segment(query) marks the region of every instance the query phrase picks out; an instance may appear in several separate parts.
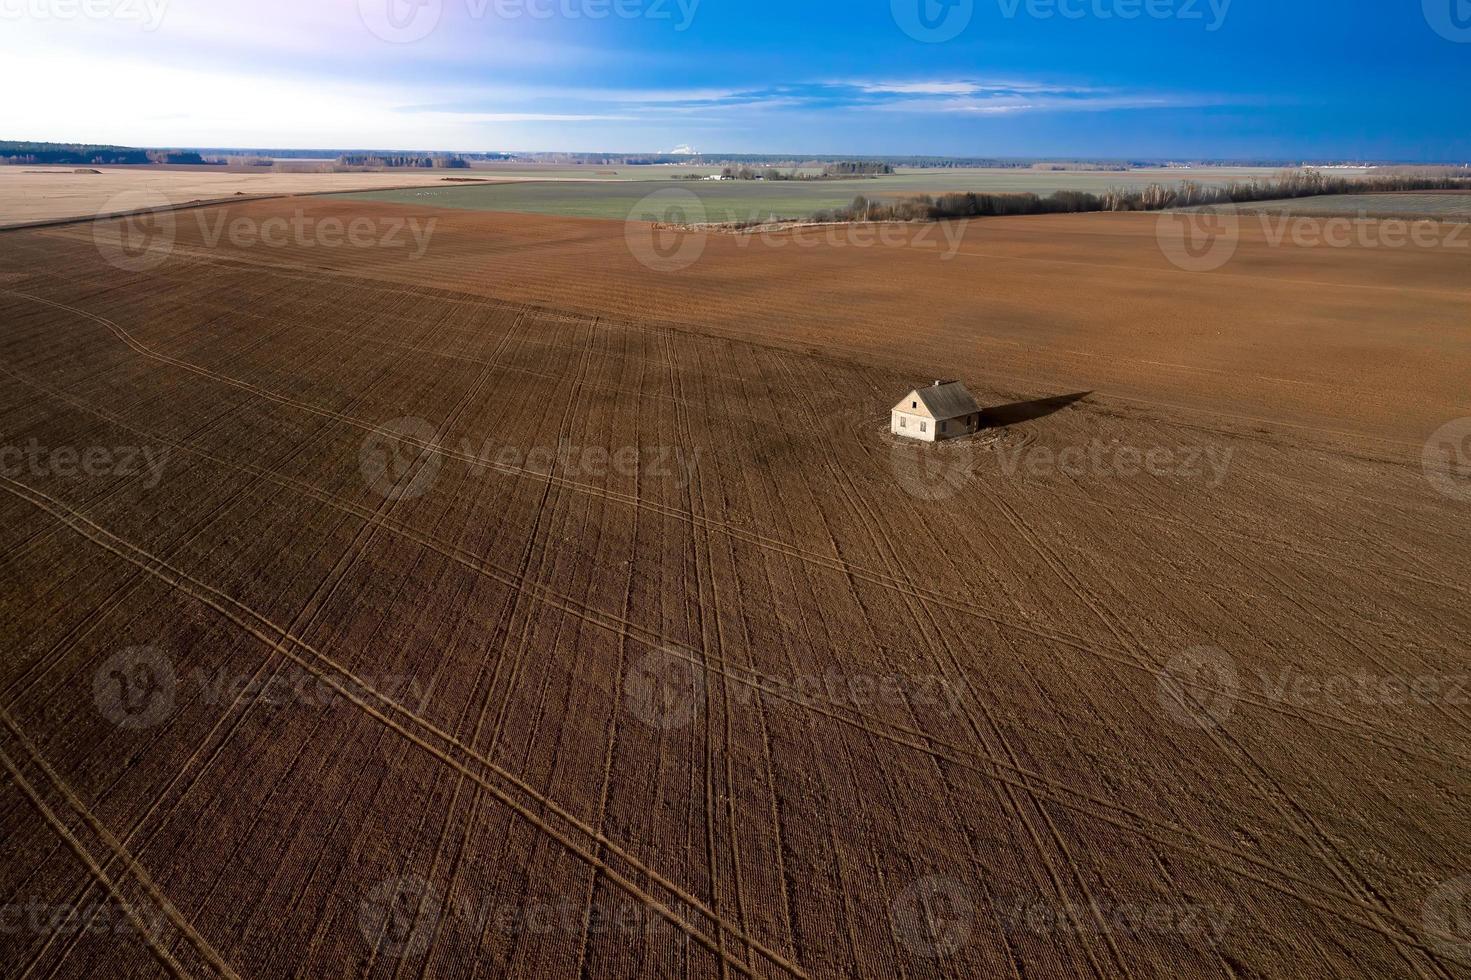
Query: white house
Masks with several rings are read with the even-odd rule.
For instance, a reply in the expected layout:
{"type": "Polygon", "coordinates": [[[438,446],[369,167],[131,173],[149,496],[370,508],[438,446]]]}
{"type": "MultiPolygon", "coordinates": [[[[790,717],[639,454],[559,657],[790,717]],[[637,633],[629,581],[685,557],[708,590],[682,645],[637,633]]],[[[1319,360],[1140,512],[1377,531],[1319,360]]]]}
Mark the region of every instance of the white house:
{"type": "Polygon", "coordinates": [[[896,405],[892,411],[891,432],[898,436],[932,442],[974,434],[980,427],[981,410],[969,391],[958,381],[947,382],[935,381],[932,386],[914,390],[896,405]]]}

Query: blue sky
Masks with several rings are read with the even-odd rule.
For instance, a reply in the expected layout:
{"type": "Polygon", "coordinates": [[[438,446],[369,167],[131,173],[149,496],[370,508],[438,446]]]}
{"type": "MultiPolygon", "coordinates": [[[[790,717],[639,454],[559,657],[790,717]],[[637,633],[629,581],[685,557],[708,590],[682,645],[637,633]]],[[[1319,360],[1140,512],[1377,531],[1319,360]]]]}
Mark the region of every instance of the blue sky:
{"type": "Polygon", "coordinates": [[[794,3],[700,0],[0,0],[0,82],[12,94],[0,112],[0,137],[153,145],[659,151],[687,145],[706,152],[1131,157],[1471,160],[1471,0],[800,0],[794,3]]]}

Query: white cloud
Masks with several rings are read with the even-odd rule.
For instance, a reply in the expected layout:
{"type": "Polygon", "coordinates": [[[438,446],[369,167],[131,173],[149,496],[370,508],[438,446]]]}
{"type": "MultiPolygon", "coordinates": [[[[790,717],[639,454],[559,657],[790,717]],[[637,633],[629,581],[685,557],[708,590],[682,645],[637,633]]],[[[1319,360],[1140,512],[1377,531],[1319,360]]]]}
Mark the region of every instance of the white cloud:
{"type": "Polygon", "coordinates": [[[981,89],[976,83],[963,81],[931,81],[929,82],[873,82],[857,83],[857,87],[868,93],[882,94],[887,93],[904,94],[961,95],[973,94],[981,89]]]}

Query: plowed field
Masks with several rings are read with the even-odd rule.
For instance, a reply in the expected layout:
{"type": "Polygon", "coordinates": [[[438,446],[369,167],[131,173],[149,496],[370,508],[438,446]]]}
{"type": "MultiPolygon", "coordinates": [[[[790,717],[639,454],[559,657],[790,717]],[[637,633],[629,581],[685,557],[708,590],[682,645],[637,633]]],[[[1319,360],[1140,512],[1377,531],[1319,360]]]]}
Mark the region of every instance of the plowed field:
{"type": "Polygon", "coordinates": [[[639,262],[624,224],[313,199],[181,212],[171,239],[117,259],[120,221],[0,234],[0,832],[0,944],[6,976],[1438,977],[1471,976],[1471,713],[1467,672],[1471,421],[1471,257],[1461,248],[1295,248],[1244,234],[1231,261],[1213,272],[1183,272],[1157,249],[1152,215],[998,219],[890,240],[709,237],[693,265],[665,272],[639,262]],[[963,379],[989,413],[979,438],[921,449],[891,439],[887,411],[907,390],[940,377],[963,379]],[[437,221],[425,246],[326,244],[316,230],[267,243],[210,229],[300,218],[306,223],[437,221]]]}

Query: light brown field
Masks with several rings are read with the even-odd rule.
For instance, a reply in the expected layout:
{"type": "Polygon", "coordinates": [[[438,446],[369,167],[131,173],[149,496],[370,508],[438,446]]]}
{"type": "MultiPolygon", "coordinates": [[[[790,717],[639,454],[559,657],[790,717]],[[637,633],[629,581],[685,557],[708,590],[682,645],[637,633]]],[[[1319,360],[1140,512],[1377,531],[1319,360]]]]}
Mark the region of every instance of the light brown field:
{"type": "MultiPolygon", "coordinates": [[[[88,217],[137,209],[140,203],[151,206],[188,204],[197,201],[221,201],[239,195],[250,197],[441,186],[441,177],[457,173],[452,171],[405,171],[342,173],[296,173],[279,171],[251,172],[243,168],[145,167],[0,166],[0,228],[69,218],[88,217]],[[101,173],[76,172],[95,169],[101,173]]],[[[498,179],[484,174],[486,180],[498,179]]]]}
{"type": "Polygon", "coordinates": [[[909,230],[892,246],[709,237],[692,267],[657,273],[632,257],[622,224],[313,200],[234,205],[227,218],[439,219],[422,259],[392,247],[211,246],[189,215],[155,268],[130,273],[101,259],[120,222],[0,234],[0,447],[148,447],[168,458],[162,474],[64,475],[58,465],[1,472],[0,709],[1,904],[72,908],[102,894],[157,928],[146,936],[23,930],[3,938],[16,975],[463,976],[1467,976],[1471,939],[1459,914],[1471,843],[1465,668],[1471,481],[1454,467],[1421,470],[1430,433],[1471,411],[1471,263],[1464,249],[1275,248],[1248,230],[1232,262],[1210,274],[1179,271],[1155,247],[1155,218],[1127,214],[971,222],[948,261],[909,230]],[[887,408],[911,386],[939,376],[962,378],[992,411],[985,436],[923,453],[887,436],[887,408]],[[172,666],[178,689],[150,727],[118,726],[116,657],[139,647],[172,666]],[[217,675],[321,679],[337,702],[270,704],[205,684],[217,675]],[[1338,682],[1436,682],[1396,703],[1338,682]],[[1121,448],[1169,463],[1129,467],[1121,448]]]}

